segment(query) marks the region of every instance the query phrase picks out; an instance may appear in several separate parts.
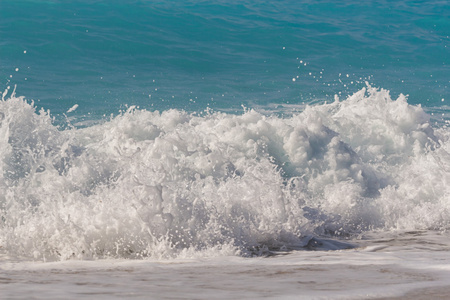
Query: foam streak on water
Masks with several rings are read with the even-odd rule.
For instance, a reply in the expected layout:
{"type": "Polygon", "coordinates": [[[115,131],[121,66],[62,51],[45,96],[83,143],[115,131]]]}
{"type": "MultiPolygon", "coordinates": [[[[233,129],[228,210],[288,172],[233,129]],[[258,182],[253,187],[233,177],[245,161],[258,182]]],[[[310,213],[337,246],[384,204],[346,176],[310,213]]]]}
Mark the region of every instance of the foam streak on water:
{"type": "Polygon", "coordinates": [[[86,128],[59,129],[53,125],[51,116],[12,94],[0,102],[0,248],[3,254],[39,259],[99,258],[106,257],[154,258],[191,257],[200,253],[248,255],[262,253],[268,249],[284,249],[304,246],[311,235],[328,235],[332,237],[356,236],[372,230],[419,229],[446,230],[450,224],[449,196],[450,176],[449,131],[445,128],[431,128],[428,116],[420,106],[410,106],[403,95],[394,101],[387,91],[368,86],[343,101],[308,107],[303,111],[290,117],[267,116],[249,109],[240,115],[209,112],[199,116],[178,110],[155,112],[131,108],[114,118],[86,128]]]}

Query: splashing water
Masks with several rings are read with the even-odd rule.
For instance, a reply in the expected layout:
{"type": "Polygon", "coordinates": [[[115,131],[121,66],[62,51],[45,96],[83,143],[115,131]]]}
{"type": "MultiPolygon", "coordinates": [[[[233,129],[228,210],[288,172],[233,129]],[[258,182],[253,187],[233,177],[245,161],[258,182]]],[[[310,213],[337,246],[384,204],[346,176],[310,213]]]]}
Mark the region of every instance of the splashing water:
{"type": "Polygon", "coordinates": [[[285,248],[303,246],[310,235],[353,236],[372,230],[419,229],[446,230],[450,224],[450,177],[449,132],[447,128],[432,128],[428,116],[421,107],[408,105],[404,95],[393,101],[388,91],[368,86],[343,101],[307,107],[302,112],[289,117],[267,116],[250,109],[239,115],[213,112],[197,115],[174,109],[161,112],[141,110],[132,107],[118,116],[89,127],[60,129],[53,125],[49,112],[36,110],[33,104],[13,94],[0,102],[0,251],[8,254],[41,259],[96,258],[106,257],[155,258],[189,257],[201,253],[250,255],[267,248],[285,248]]]}

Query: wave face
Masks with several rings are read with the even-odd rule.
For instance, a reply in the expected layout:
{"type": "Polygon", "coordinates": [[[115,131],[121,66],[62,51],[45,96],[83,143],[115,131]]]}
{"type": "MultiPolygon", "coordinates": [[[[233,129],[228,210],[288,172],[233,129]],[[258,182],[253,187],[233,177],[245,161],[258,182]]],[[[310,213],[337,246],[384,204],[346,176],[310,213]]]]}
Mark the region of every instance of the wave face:
{"type": "Polygon", "coordinates": [[[418,106],[409,106],[404,95],[393,101],[388,92],[368,86],[343,101],[307,107],[300,113],[289,117],[267,116],[250,109],[239,115],[208,111],[201,115],[173,109],[161,112],[153,112],[131,108],[121,114],[102,123],[85,128],[57,129],[47,111],[38,111],[22,97],[11,96],[0,102],[0,246],[3,253],[39,259],[99,258],[103,257],[156,258],[188,257],[201,253],[249,255],[266,248],[286,248],[304,245],[306,237],[313,235],[354,236],[373,230],[389,231],[399,229],[448,229],[450,224],[450,149],[448,128],[431,128],[429,116],[418,106]]]}

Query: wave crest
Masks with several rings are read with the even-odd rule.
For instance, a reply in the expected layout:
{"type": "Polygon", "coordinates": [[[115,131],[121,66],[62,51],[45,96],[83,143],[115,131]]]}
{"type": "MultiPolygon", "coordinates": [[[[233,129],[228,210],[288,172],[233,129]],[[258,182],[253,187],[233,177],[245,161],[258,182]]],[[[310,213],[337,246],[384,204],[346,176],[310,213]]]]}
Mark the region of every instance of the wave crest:
{"type": "Polygon", "coordinates": [[[200,251],[248,255],[264,249],[305,246],[312,235],[352,236],[369,230],[412,229],[445,229],[449,227],[450,215],[448,199],[450,160],[447,128],[432,129],[427,115],[420,106],[409,106],[404,95],[393,101],[388,92],[368,86],[343,101],[307,107],[303,112],[289,117],[268,116],[249,109],[240,115],[212,112],[200,116],[177,110],[154,112],[132,108],[111,120],[85,128],[57,130],[48,112],[38,111],[22,98],[13,96],[0,102],[0,210],[0,245],[6,253],[38,258],[141,257],[165,258],[194,255],[200,251]]]}

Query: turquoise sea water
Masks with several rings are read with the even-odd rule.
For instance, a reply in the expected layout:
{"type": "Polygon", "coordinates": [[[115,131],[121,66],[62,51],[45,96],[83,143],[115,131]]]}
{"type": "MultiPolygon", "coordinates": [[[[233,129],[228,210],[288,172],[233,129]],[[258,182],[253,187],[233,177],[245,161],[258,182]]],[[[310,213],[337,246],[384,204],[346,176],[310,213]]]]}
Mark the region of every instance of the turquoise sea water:
{"type": "Polygon", "coordinates": [[[368,81],[375,86],[390,90],[392,95],[407,94],[409,103],[433,107],[443,105],[442,100],[449,97],[450,48],[450,7],[446,1],[206,1],[15,1],[5,0],[0,3],[1,40],[0,45],[0,77],[3,87],[17,85],[17,94],[36,101],[38,105],[58,114],[66,111],[75,104],[79,104],[78,115],[92,114],[98,117],[104,114],[116,113],[125,105],[138,105],[143,108],[164,110],[171,108],[200,111],[208,107],[218,110],[242,111],[241,104],[251,108],[259,106],[308,103],[318,100],[332,101],[335,94],[347,95],[357,91],[368,81]]]}
{"type": "Polygon", "coordinates": [[[440,232],[450,229],[450,106],[450,7],[446,1],[175,1],[42,1],[4,0],[0,2],[0,86],[4,91],[0,108],[0,254],[38,260],[80,258],[167,258],[211,255],[260,255],[276,249],[304,249],[324,237],[332,239],[360,238],[373,231],[382,232],[428,230],[440,232]]]}

